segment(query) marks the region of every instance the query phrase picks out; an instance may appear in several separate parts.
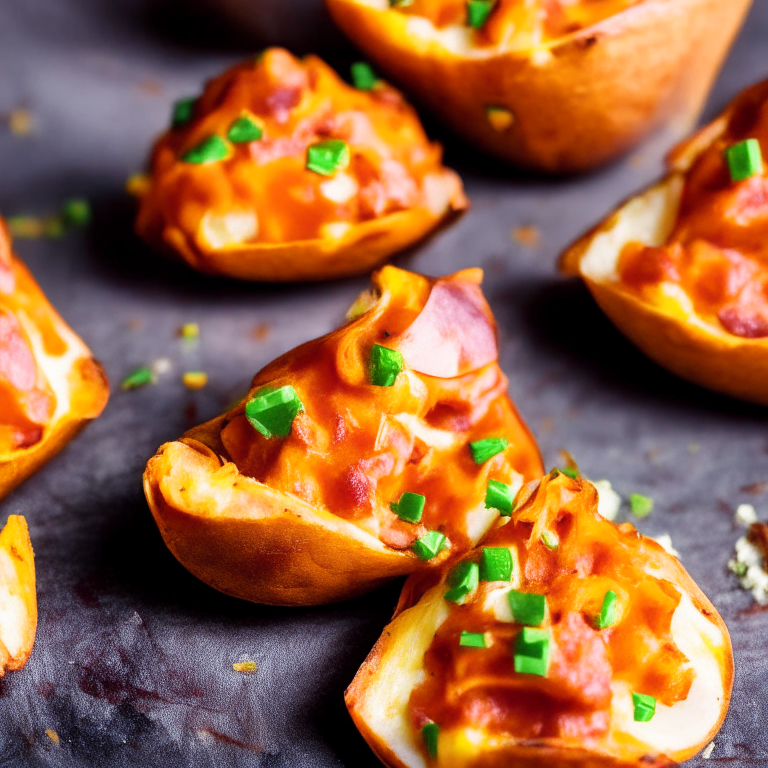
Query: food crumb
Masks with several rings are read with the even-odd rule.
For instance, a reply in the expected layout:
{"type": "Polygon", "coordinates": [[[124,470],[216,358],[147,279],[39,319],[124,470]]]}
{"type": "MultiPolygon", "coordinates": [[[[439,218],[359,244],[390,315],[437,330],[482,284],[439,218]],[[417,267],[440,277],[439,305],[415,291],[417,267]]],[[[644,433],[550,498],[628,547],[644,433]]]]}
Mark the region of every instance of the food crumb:
{"type": "Polygon", "coordinates": [[[186,341],[194,341],[198,339],[200,334],[199,325],[193,322],[183,324],[179,329],[178,335],[186,341]]]}
{"type": "Polygon", "coordinates": [[[34,132],[35,128],[35,122],[34,117],[30,110],[23,108],[16,108],[11,111],[8,116],[8,125],[12,134],[16,136],[25,136],[34,132]]]}
{"type": "Polygon", "coordinates": [[[132,196],[137,197],[142,197],[149,190],[151,183],[151,179],[149,175],[142,173],[135,173],[130,175],[126,181],[125,188],[126,192],[132,196]]]}
{"type": "Polygon", "coordinates": [[[37,217],[24,215],[8,217],[7,221],[8,227],[11,234],[14,238],[31,239],[36,239],[44,236],[46,227],[44,220],[37,217]]]}
{"type": "Polygon", "coordinates": [[[693,442],[688,445],[688,450],[690,454],[694,455],[698,453],[700,449],[700,445],[695,442],[693,442]]]}
{"type": "Polygon", "coordinates": [[[128,329],[133,331],[140,330],[143,324],[142,320],[138,318],[132,318],[127,321],[126,325],[127,325],[128,329]]]}
{"type": "Polygon", "coordinates": [[[256,662],[252,661],[245,661],[243,662],[237,662],[232,665],[234,671],[245,674],[255,674],[258,668],[256,662]]]}
{"type": "MultiPolygon", "coordinates": [[[[768,606],[768,572],[766,572],[766,562],[768,554],[768,525],[758,522],[749,523],[747,534],[736,541],[734,557],[729,560],[727,566],[738,578],[741,588],[751,592],[754,600],[761,606],[768,606]]],[[[740,516],[737,509],[737,520],[751,520],[751,512],[743,509],[740,516]]],[[[752,505],[741,505],[741,507],[749,507],[752,505]]]]}
{"type": "Polygon", "coordinates": [[[60,741],[59,736],[55,730],[51,729],[47,729],[45,732],[46,734],[53,743],[58,745],[60,741]]]}
{"type": "Polygon", "coordinates": [[[735,522],[745,527],[748,527],[757,522],[757,515],[754,506],[747,504],[742,504],[737,507],[735,514],[735,522]]]}
{"type": "Polygon", "coordinates": [[[608,520],[614,521],[618,514],[621,504],[621,497],[613,488],[611,482],[604,478],[603,480],[591,481],[598,493],[598,513],[608,520]]]}
{"type": "Polygon", "coordinates": [[[714,741],[708,744],[701,753],[701,757],[704,759],[710,759],[710,758],[714,751],[715,745],[714,741]]]}
{"type": "Polygon", "coordinates": [[[168,373],[172,370],[172,364],[169,358],[159,358],[152,363],[152,369],[153,373],[157,376],[164,375],[168,373]]]}
{"type": "Polygon", "coordinates": [[[540,231],[533,225],[518,226],[512,230],[512,235],[513,239],[522,245],[529,246],[537,246],[540,242],[540,231]]]}
{"type": "Polygon", "coordinates": [[[192,390],[198,390],[204,388],[208,382],[208,376],[205,372],[199,371],[188,371],[183,374],[182,381],[186,388],[192,390]]]}
{"type": "Polygon", "coordinates": [[[667,532],[656,537],[653,537],[656,542],[668,553],[676,558],[680,559],[680,555],[673,545],[671,537],[667,532]]]}
{"type": "Polygon", "coordinates": [[[251,334],[253,339],[258,341],[262,341],[266,339],[269,335],[271,331],[271,326],[267,323],[261,323],[254,327],[251,334]]]}

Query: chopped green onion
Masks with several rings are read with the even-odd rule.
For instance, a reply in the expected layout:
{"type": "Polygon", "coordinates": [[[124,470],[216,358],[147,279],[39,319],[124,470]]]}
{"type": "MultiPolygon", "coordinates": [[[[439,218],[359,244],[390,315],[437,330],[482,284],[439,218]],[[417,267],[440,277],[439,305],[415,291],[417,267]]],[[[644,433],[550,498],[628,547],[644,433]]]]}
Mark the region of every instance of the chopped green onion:
{"type": "Polygon", "coordinates": [[[511,514],[513,510],[513,498],[512,489],[510,485],[494,480],[489,480],[487,486],[485,500],[485,507],[491,509],[497,509],[503,517],[511,514]]]}
{"type": "Polygon", "coordinates": [[[656,699],[651,696],[638,693],[632,691],[632,696],[634,711],[634,720],[640,722],[647,722],[651,720],[655,714],[656,704],[656,699]]]}
{"type": "Polygon", "coordinates": [[[337,139],[330,139],[318,142],[308,147],[306,165],[307,169],[321,175],[332,176],[338,171],[347,167],[350,161],[350,151],[348,146],[344,141],[337,139]]]}
{"type": "Polygon", "coordinates": [[[438,746],[439,726],[434,723],[426,723],[422,729],[422,735],[429,757],[436,758],[438,753],[438,746]]]}
{"type": "Polygon", "coordinates": [[[464,561],[455,566],[447,578],[447,585],[452,588],[444,595],[446,600],[458,603],[477,588],[479,581],[479,566],[475,563],[468,561],[464,561]]]}
{"type": "Polygon", "coordinates": [[[732,182],[742,181],[763,172],[763,163],[760,142],[755,138],[740,142],[729,147],[725,151],[725,157],[728,164],[732,182]]]}
{"type": "Polygon", "coordinates": [[[463,631],[460,636],[459,644],[461,647],[482,648],[486,648],[487,646],[486,637],[484,633],[475,633],[463,631]]]}
{"type": "Polygon", "coordinates": [[[541,541],[549,550],[553,551],[557,549],[559,544],[559,539],[556,533],[545,529],[541,535],[541,541]]]}
{"type": "Polygon", "coordinates": [[[80,198],[72,198],[65,201],[63,207],[62,212],[64,220],[68,225],[75,226],[85,226],[91,221],[91,208],[89,203],[86,199],[80,198]]]}
{"type": "Polygon", "coordinates": [[[423,537],[412,543],[412,551],[422,560],[429,560],[437,556],[443,548],[447,547],[447,540],[444,535],[436,531],[428,531],[423,537]]]}
{"type": "Polygon", "coordinates": [[[543,623],[546,613],[546,596],[539,594],[522,592],[514,589],[507,594],[509,604],[514,621],[517,623],[529,626],[539,626],[543,623]]]}
{"type": "Polygon", "coordinates": [[[374,344],[371,350],[369,362],[369,373],[372,384],[376,386],[387,387],[393,386],[398,376],[405,366],[403,355],[398,351],[378,344],[374,344]]]}
{"type": "Polygon", "coordinates": [[[405,492],[401,495],[399,503],[391,502],[390,507],[398,516],[402,520],[412,523],[420,523],[425,505],[425,496],[409,492],[405,492]]]}
{"type": "Polygon", "coordinates": [[[263,129],[247,115],[243,115],[232,122],[226,135],[230,142],[236,144],[253,142],[261,139],[263,135],[263,129]]]}
{"type": "Polygon", "coordinates": [[[614,591],[610,590],[605,594],[600,613],[596,621],[596,625],[598,629],[605,629],[615,624],[617,617],[617,595],[614,591]]]}
{"type": "Polygon", "coordinates": [[[482,28],[486,22],[493,9],[495,4],[495,0],[468,0],[467,5],[467,22],[468,26],[478,29],[482,28]]]}
{"type": "Polygon", "coordinates": [[[293,421],[298,414],[303,411],[303,406],[293,386],[287,385],[276,390],[269,387],[264,387],[257,391],[247,402],[245,408],[245,415],[250,424],[259,432],[267,438],[275,436],[284,437],[290,434],[293,421]]]}
{"type": "Polygon", "coordinates": [[[578,469],[571,467],[565,467],[558,469],[561,473],[573,479],[577,479],[580,475],[578,469]]]}
{"type": "Polygon", "coordinates": [[[206,164],[220,161],[225,159],[229,153],[229,149],[227,143],[219,136],[215,134],[205,139],[186,152],[181,158],[183,162],[193,164],[206,164]]]}
{"type": "Polygon", "coordinates": [[[390,7],[399,7],[397,8],[407,7],[413,4],[414,0],[389,0],[390,7]]]}
{"type": "Polygon", "coordinates": [[[187,123],[192,119],[194,106],[196,100],[193,96],[176,101],[173,106],[171,123],[173,128],[177,128],[187,123]]]}
{"type": "Polygon", "coordinates": [[[372,90],[376,85],[378,80],[371,66],[366,62],[356,62],[351,65],[351,74],[353,83],[356,88],[362,90],[372,90]]]}
{"type": "Polygon", "coordinates": [[[514,647],[514,670],[519,673],[546,676],[548,671],[549,659],[550,631],[545,629],[535,629],[525,626],[517,636],[514,647]]]}
{"type": "Polygon", "coordinates": [[[505,438],[489,438],[469,443],[469,445],[472,457],[476,464],[481,465],[496,455],[504,451],[508,446],[508,440],[505,438]]]}
{"type": "Polygon", "coordinates": [[[647,496],[640,494],[634,493],[629,496],[630,510],[636,517],[643,518],[649,515],[652,511],[654,507],[653,499],[647,496]]]}
{"type": "Polygon", "coordinates": [[[482,581],[510,581],[512,576],[513,568],[513,559],[511,551],[506,548],[497,548],[483,547],[479,567],[479,576],[482,581]]]}
{"type": "Polygon", "coordinates": [[[142,367],[135,370],[131,373],[122,381],[121,386],[122,390],[130,390],[149,384],[154,383],[155,379],[153,371],[147,367],[142,367]]]}

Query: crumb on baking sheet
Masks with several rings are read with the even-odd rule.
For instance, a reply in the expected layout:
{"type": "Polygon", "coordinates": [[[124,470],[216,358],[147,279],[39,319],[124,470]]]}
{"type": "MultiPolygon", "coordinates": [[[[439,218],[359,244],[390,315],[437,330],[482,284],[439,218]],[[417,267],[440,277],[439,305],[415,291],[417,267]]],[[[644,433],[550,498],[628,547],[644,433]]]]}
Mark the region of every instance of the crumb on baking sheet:
{"type": "Polygon", "coordinates": [[[614,490],[610,481],[606,479],[601,480],[591,481],[598,493],[598,512],[606,519],[612,521],[616,519],[621,505],[621,496],[614,490]]]}
{"type": "Polygon", "coordinates": [[[252,338],[258,341],[262,341],[267,339],[271,332],[271,327],[269,323],[260,323],[254,327],[251,333],[252,338]]]}
{"type": "Polygon", "coordinates": [[[668,533],[664,533],[652,538],[668,553],[679,559],[680,555],[673,545],[671,537],[668,533]]]}
{"type": "Polygon", "coordinates": [[[8,113],[7,119],[8,127],[13,135],[21,137],[33,134],[36,128],[34,116],[30,110],[26,108],[20,107],[12,110],[8,113]]]}
{"type": "Polygon", "coordinates": [[[244,661],[240,662],[233,663],[232,667],[234,671],[244,674],[255,674],[258,668],[256,662],[252,661],[244,661]]]}
{"type": "Polygon", "coordinates": [[[206,386],[208,382],[208,374],[202,371],[186,371],[182,377],[182,382],[185,387],[190,390],[200,390],[206,386]]]}
{"type": "Polygon", "coordinates": [[[169,358],[163,357],[155,360],[152,364],[152,372],[157,376],[165,375],[171,372],[173,366],[171,361],[169,358]]]}
{"type": "Polygon", "coordinates": [[[51,729],[47,729],[45,732],[48,737],[53,743],[58,745],[60,741],[59,736],[55,730],[51,729]]]}
{"type": "Polygon", "coordinates": [[[758,521],[754,506],[747,504],[742,504],[737,507],[735,514],[735,519],[736,523],[746,527],[750,526],[758,521]]]}
{"type": "Polygon", "coordinates": [[[766,567],[768,560],[768,525],[757,521],[757,517],[754,507],[748,504],[741,504],[737,509],[735,515],[736,523],[747,528],[747,533],[735,542],[735,554],[728,562],[728,568],[738,577],[741,588],[751,593],[756,603],[761,606],[768,605],[768,571],[766,567]]]}
{"type": "Polygon", "coordinates": [[[512,238],[521,245],[529,246],[533,247],[539,245],[541,238],[540,232],[538,228],[532,225],[524,225],[516,227],[512,231],[512,238]]]}
{"type": "Polygon", "coordinates": [[[715,745],[714,741],[708,744],[701,753],[701,757],[704,759],[710,759],[710,758],[714,751],[715,745]]]}

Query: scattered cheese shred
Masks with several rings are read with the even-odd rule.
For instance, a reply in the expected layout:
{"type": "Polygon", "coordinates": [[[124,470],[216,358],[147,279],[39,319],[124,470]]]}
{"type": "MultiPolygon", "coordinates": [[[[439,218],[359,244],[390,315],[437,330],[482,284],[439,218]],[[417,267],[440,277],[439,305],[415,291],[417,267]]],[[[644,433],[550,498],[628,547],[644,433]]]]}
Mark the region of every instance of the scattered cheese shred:
{"type": "Polygon", "coordinates": [[[621,496],[613,489],[610,480],[602,479],[604,480],[591,481],[598,493],[598,512],[605,518],[611,521],[615,520],[618,514],[621,504],[621,496]]]}
{"type": "Polygon", "coordinates": [[[60,741],[59,736],[56,731],[48,728],[45,732],[46,734],[53,743],[58,745],[60,741]]]}
{"type": "Polygon", "coordinates": [[[257,666],[256,662],[252,661],[241,662],[233,663],[232,667],[234,671],[245,674],[254,674],[257,670],[257,666]]]}
{"type": "Polygon", "coordinates": [[[192,390],[198,390],[204,388],[208,382],[208,376],[205,372],[199,371],[188,371],[183,374],[182,381],[186,388],[192,390]]]}

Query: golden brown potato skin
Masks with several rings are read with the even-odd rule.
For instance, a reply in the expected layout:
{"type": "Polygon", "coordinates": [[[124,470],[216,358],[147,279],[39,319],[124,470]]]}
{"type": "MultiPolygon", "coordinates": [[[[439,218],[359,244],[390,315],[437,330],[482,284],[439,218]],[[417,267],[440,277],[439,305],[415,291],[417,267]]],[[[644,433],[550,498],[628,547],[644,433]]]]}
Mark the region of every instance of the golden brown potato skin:
{"type": "Polygon", "coordinates": [[[417,45],[405,32],[401,13],[378,11],[355,0],[326,0],[329,10],[339,27],[376,63],[407,88],[457,132],[476,147],[516,165],[549,172],[579,172],[598,166],[624,153],[655,128],[674,118],[677,135],[688,129],[696,119],[725,56],[751,4],[749,0],[647,0],[538,51],[541,61],[529,51],[498,53],[467,58],[419,41],[417,45]],[[488,121],[485,107],[498,105],[511,111],[515,119],[509,129],[497,132],[488,121]]]}

